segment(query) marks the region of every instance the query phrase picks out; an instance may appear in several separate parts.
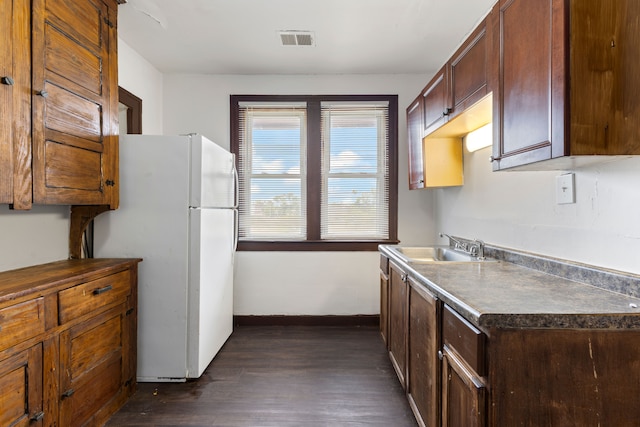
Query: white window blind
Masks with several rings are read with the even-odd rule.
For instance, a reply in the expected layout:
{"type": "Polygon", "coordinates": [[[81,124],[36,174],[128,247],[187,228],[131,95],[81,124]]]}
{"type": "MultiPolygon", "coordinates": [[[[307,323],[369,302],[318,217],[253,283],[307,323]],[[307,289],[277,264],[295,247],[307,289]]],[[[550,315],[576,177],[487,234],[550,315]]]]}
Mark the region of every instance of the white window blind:
{"type": "Polygon", "coordinates": [[[321,239],[326,240],[383,240],[389,238],[389,157],[388,138],[389,126],[387,102],[381,103],[323,102],[321,108],[322,175],[321,180],[321,239]]]}
{"type": "Polygon", "coordinates": [[[239,166],[241,178],[239,197],[239,240],[305,240],[306,233],[306,103],[283,104],[241,103],[239,107],[239,166]]]}

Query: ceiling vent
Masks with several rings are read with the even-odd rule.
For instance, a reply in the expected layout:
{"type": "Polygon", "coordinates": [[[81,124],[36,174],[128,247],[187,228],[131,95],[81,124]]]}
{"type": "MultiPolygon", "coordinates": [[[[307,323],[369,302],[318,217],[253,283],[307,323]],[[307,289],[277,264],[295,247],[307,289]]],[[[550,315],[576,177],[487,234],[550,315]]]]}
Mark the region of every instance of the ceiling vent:
{"type": "Polygon", "coordinates": [[[279,31],[280,38],[282,46],[315,46],[315,40],[314,33],[309,31],[290,31],[279,31]]]}

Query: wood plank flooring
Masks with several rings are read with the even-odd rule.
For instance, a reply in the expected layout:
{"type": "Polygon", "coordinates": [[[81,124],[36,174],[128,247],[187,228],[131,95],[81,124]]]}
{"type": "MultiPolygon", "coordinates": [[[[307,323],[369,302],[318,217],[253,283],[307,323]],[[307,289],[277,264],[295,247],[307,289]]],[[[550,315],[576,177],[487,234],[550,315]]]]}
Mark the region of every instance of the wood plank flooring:
{"type": "Polygon", "coordinates": [[[299,326],[237,326],[231,337],[200,379],[183,383],[139,383],[137,392],[118,413],[112,417],[106,426],[158,426],[293,427],[348,426],[413,427],[417,425],[390,362],[377,328],[373,327],[299,326]]]}

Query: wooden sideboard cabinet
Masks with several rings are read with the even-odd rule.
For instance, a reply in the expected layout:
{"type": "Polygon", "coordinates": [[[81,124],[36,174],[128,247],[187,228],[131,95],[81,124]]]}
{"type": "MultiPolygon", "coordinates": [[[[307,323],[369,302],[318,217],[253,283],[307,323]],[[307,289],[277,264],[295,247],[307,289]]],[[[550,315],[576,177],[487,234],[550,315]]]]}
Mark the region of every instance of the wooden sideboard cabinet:
{"type": "Polygon", "coordinates": [[[140,259],[85,259],[81,260],[67,260],[0,273],[0,401],[3,405],[0,414],[0,425],[73,426],[100,426],[120,407],[135,390],[136,384],[137,278],[137,265],[140,259]]]}
{"type": "Polygon", "coordinates": [[[117,64],[117,4],[115,0],[7,0],[0,7],[0,34],[6,42],[0,48],[0,108],[5,112],[0,127],[0,202],[10,204],[17,209],[29,209],[33,204],[108,205],[113,209],[118,207],[117,64]]]}
{"type": "Polygon", "coordinates": [[[494,57],[499,82],[496,87],[498,97],[494,92],[494,127],[493,170],[515,168],[526,170],[567,169],[603,160],[594,156],[640,155],[640,83],[637,78],[640,73],[640,28],[636,19],[640,12],[640,2],[633,0],[555,0],[544,2],[525,0],[500,0],[494,18],[499,20],[499,49],[494,57]]]}

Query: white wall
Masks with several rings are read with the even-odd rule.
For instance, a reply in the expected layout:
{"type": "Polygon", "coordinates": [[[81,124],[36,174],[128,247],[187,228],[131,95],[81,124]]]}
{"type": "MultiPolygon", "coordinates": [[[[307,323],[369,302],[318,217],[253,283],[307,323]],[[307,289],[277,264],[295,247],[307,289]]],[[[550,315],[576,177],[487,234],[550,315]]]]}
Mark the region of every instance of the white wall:
{"type": "Polygon", "coordinates": [[[555,192],[555,178],[564,171],[538,172],[492,172],[489,158],[491,152],[489,148],[472,153],[465,153],[465,185],[459,188],[434,190],[436,197],[438,229],[462,237],[476,237],[493,244],[557,257],[599,266],[640,274],[640,192],[637,187],[640,180],[640,158],[628,158],[575,170],[576,204],[556,205],[555,192]]]}
{"type": "Polygon", "coordinates": [[[118,38],[118,52],[119,86],[123,88],[142,99],[142,130],[144,134],[153,134],[158,135],[163,133],[163,75],[147,61],[122,40],[118,38]]]}
{"type": "MultiPolygon", "coordinates": [[[[378,252],[239,252],[236,257],[235,302],[235,315],[261,315],[280,314],[293,315],[374,314],[379,312],[378,252]]],[[[228,149],[230,140],[229,94],[399,94],[399,141],[406,141],[405,108],[422,88],[427,80],[425,76],[409,75],[382,75],[242,76],[164,75],[164,134],[202,133],[228,149]]],[[[429,242],[434,238],[434,212],[431,194],[426,193],[419,197],[408,192],[406,144],[401,143],[399,149],[399,238],[406,244],[429,242]]]]}
{"type": "Polygon", "coordinates": [[[68,259],[69,215],[70,210],[69,206],[40,206],[34,205],[30,211],[11,211],[7,205],[0,205],[0,271],[2,271],[64,259],[68,259]]]}

